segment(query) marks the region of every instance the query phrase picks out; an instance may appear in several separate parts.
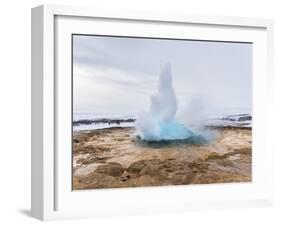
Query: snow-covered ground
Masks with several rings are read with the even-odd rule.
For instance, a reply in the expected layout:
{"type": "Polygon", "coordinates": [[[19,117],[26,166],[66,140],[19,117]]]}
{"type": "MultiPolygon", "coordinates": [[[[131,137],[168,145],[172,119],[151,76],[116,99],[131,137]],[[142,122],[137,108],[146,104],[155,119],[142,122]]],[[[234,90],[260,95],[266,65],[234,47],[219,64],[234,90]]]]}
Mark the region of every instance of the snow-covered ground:
{"type": "MultiPolygon", "coordinates": [[[[131,115],[105,115],[98,114],[100,115],[89,113],[78,114],[73,114],[73,131],[90,130],[115,127],[135,127],[135,121],[136,117],[131,115]]],[[[250,114],[227,114],[229,115],[210,116],[206,122],[206,126],[217,126],[221,127],[225,126],[244,127],[252,127],[252,118],[250,114]]]]}

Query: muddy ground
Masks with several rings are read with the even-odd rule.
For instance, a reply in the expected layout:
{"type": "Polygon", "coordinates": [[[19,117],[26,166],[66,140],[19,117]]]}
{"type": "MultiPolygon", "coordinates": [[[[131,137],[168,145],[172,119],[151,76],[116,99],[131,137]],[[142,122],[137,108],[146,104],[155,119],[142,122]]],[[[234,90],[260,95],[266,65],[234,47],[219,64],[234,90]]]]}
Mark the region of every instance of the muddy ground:
{"type": "Polygon", "coordinates": [[[108,188],[133,187],[146,186],[175,185],[219,183],[236,182],[247,182],[251,181],[251,162],[252,157],[251,152],[251,128],[212,128],[215,137],[211,143],[199,145],[192,145],[185,143],[157,144],[147,144],[139,141],[136,137],[134,128],[119,128],[115,128],[101,129],[90,131],[75,133],[73,137],[73,190],[85,189],[108,188]]]}

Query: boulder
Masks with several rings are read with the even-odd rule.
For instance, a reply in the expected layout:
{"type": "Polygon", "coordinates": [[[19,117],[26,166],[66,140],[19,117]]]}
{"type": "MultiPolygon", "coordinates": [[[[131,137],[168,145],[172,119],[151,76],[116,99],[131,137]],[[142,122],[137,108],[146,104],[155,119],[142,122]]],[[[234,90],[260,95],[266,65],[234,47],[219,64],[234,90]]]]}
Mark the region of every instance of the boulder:
{"type": "Polygon", "coordinates": [[[127,170],[129,173],[133,173],[135,174],[140,172],[146,165],[145,160],[142,160],[135,162],[130,165],[127,170]]]}
{"type": "Polygon", "coordinates": [[[121,182],[122,180],[123,182],[129,180],[131,176],[130,177],[129,173],[125,170],[121,176],[120,180],[121,178],[121,182]]]}
{"type": "Polygon", "coordinates": [[[160,172],[156,166],[150,165],[145,166],[140,172],[140,175],[160,175],[160,172]]]}
{"type": "Polygon", "coordinates": [[[121,164],[114,162],[109,162],[111,163],[106,163],[108,164],[98,166],[96,170],[94,171],[97,173],[108,175],[115,177],[118,177],[122,175],[124,170],[123,166],[121,164]]]}

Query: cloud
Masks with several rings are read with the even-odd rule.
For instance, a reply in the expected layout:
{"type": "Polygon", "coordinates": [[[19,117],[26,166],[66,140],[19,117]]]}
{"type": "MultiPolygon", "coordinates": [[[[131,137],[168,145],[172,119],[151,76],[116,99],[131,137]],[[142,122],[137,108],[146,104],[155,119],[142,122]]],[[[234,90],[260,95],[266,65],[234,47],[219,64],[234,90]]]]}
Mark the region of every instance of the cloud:
{"type": "Polygon", "coordinates": [[[190,98],[197,94],[201,96],[205,96],[212,99],[212,109],[218,109],[251,108],[252,100],[252,44],[212,42],[184,41],[149,39],[105,37],[99,36],[83,36],[75,35],[73,39],[74,87],[75,91],[74,104],[75,111],[96,111],[96,109],[101,109],[106,112],[119,111],[137,112],[148,107],[150,94],[153,94],[156,87],[161,64],[167,61],[171,61],[173,76],[173,83],[179,104],[183,108],[190,98]]]}

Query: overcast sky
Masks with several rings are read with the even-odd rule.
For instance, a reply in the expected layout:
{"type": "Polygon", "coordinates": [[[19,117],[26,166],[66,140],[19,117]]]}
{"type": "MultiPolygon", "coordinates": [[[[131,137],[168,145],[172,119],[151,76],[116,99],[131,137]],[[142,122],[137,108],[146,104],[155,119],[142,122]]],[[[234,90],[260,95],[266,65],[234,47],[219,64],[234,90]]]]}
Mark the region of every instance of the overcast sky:
{"type": "Polygon", "coordinates": [[[189,101],[197,97],[204,99],[204,104],[209,105],[217,111],[224,111],[224,109],[242,109],[246,111],[251,111],[252,77],[252,44],[234,43],[176,40],[145,39],[73,35],[73,102],[74,112],[87,112],[112,114],[134,114],[148,109],[150,96],[156,90],[160,67],[166,62],[171,62],[173,77],[173,84],[178,101],[180,111],[185,108],[189,101]]]}

